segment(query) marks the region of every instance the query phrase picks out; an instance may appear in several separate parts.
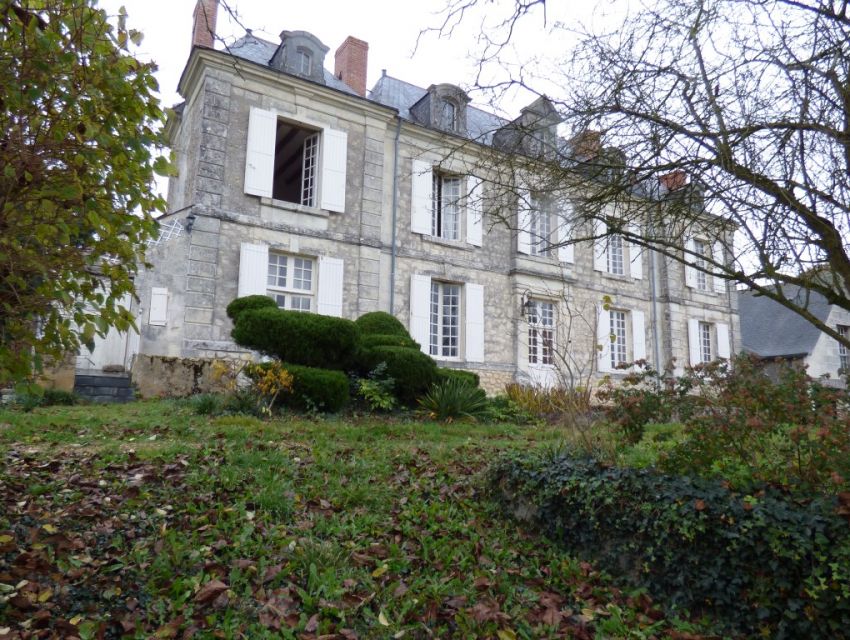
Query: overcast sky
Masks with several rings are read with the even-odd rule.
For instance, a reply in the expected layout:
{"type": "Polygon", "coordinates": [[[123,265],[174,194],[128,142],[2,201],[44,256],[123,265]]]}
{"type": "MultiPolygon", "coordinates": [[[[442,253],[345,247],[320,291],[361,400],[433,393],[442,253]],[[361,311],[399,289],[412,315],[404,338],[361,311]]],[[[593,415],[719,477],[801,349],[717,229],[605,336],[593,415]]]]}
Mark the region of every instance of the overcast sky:
{"type": "MultiPolygon", "coordinates": [[[[333,53],[346,36],[351,35],[369,42],[368,88],[375,84],[383,68],[391,75],[423,87],[434,83],[447,82],[467,87],[474,81],[476,67],[473,57],[477,50],[476,39],[483,21],[496,19],[513,6],[513,0],[487,1],[483,12],[470,14],[451,37],[440,37],[432,33],[424,36],[415,54],[416,40],[421,28],[438,26],[446,0],[421,0],[414,2],[395,0],[309,0],[305,2],[256,0],[228,0],[238,13],[242,24],[264,39],[278,43],[281,30],[306,30],[317,36],[330,49],[324,65],[333,71],[333,53]]],[[[170,106],[181,101],[175,90],[190,49],[194,0],[100,0],[99,5],[115,16],[122,5],[128,10],[128,26],[143,31],[145,38],[137,53],[142,58],[155,60],[159,67],[158,78],[164,104],[170,106]]],[[[562,30],[555,41],[548,39],[543,10],[539,7],[524,20],[515,38],[515,57],[526,61],[541,55],[561,55],[568,46],[562,30]]],[[[558,24],[574,25],[589,21],[595,9],[610,7],[614,0],[549,0],[546,17],[546,26],[558,24]]],[[[217,35],[230,40],[245,33],[221,7],[218,17],[217,35]]],[[[506,112],[515,115],[519,107],[531,100],[527,95],[502,106],[506,112]]],[[[483,98],[472,93],[473,102],[481,103],[483,98]]]]}

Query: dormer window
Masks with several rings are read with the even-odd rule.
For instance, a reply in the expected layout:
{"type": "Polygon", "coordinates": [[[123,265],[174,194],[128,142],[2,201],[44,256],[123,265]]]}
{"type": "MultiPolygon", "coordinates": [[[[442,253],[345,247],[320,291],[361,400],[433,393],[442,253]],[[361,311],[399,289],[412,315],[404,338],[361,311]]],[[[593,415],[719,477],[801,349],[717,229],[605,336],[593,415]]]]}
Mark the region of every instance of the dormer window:
{"type": "Polygon", "coordinates": [[[457,107],[451,100],[443,100],[442,106],[441,123],[441,127],[445,130],[454,132],[458,130],[457,107]]]}
{"type": "Polygon", "coordinates": [[[297,58],[298,70],[300,74],[307,76],[311,75],[312,71],[312,54],[307,50],[299,47],[297,54],[297,58]]]}

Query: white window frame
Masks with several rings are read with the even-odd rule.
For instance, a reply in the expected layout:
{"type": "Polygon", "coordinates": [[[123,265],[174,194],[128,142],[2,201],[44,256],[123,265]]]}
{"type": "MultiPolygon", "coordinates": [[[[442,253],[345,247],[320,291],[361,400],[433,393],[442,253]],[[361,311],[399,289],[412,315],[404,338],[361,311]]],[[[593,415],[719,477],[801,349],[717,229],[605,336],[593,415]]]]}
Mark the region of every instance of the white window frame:
{"type": "Polygon", "coordinates": [[[316,286],[318,272],[316,259],[306,256],[270,251],[268,255],[268,271],[266,283],[266,293],[277,302],[279,307],[283,309],[316,313],[316,286]],[[310,288],[296,287],[296,265],[299,260],[301,264],[301,273],[303,277],[305,263],[310,265],[310,288]],[[281,268],[285,269],[283,281],[281,285],[281,268]],[[303,303],[306,299],[310,308],[303,308],[303,303]],[[278,296],[282,296],[284,302],[281,306],[278,296]],[[299,302],[297,307],[294,303],[296,298],[299,302]]]}
{"type": "Polygon", "coordinates": [[[614,340],[610,341],[610,365],[612,370],[616,370],[621,365],[629,362],[629,311],[620,309],[611,309],[609,312],[609,341],[611,336],[614,336],[614,340]]]}
{"type": "Polygon", "coordinates": [[[709,244],[700,238],[693,238],[693,250],[695,255],[693,262],[695,270],[695,288],[701,291],[705,292],[710,290],[709,283],[709,277],[705,270],[707,267],[706,258],[706,254],[709,244]]]}
{"type": "Polygon", "coordinates": [[[435,170],[432,175],[432,204],[431,235],[448,240],[458,241],[461,237],[461,203],[463,192],[463,182],[461,176],[445,174],[435,170]],[[453,192],[448,192],[448,187],[452,188],[453,192]]]}
{"type": "Polygon", "coordinates": [[[626,275],[625,268],[625,241],[622,235],[618,234],[613,234],[608,237],[607,256],[607,272],[613,275],[623,276],[626,275]]]}
{"type": "Polygon", "coordinates": [[[312,58],[312,54],[309,50],[299,47],[296,52],[298,63],[298,71],[300,74],[309,76],[312,72],[312,66],[313,62],[312,58]],[[306,63],[306,70],[305,67],[305,61],[306,63]]]}
{"type": "Polygon", "coordinates": [[[526,317],[528,325],[528,364],[533,367],[548,368],[554,368],[555,362],[556,329],[555,316],[555,302],[537,299],[532,299],[528,301],[526,317]]]}
{"type": "Polygon", "coordinates": [[[698,326],[699,354],[700,362],[705,363],[710,363],[716,356],[716,350],[714,346],[715,339],[714,334],[715,329],[712,323],[699,321],[698,326]]]}
{"type": "Polygon", "coordinates": [[[531,209],[529,215],[529,233],[530,237],[529,252],[529,256],[548,257],[551,255],[552,221],[549,209],[543,199],[532,194],[530,198],[531,209]]]}
{"type": "Polygon", "coordinates": [[[431,280],[431,288],[429,310],[429,354],[435,358],[453,360],[459,360],[461,353],[461,324],[462,312],[461,305],[463,285],[456,283],[431,280]],[[454,296],[454,304],[450,303],[450,296],[454,296]]]}

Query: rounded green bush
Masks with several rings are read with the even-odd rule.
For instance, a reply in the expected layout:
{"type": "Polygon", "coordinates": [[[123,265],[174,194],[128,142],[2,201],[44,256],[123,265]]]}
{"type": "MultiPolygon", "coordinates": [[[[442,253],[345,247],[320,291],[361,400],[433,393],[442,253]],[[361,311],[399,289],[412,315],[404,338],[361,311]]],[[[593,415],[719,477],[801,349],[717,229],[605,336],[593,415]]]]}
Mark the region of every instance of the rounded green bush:
{"type": "Polygon", "coordinates": [[[393,346],[377,346],[361,350],[360,363],[362,369],[370,371],[382,362],[386,363],[386,374],[394,380],[394,392],[399,401],[410,406],[415,405],[417,399],[427,391],[436,379],[437,375],[437,366],[433,359],[429,356],[416,349],[393,346]]]}
{"type": "Polygon", "coordinates": [[[234,299],[227,305],[226,312],[229,318],[235,322],[239,315],[243,312],[249,309],[277,308],[276,302],[270,297],[263,295],[252,295],[234,299]]]}
{"type": "Polygon", "coordinates": [[[410,339],[410,335],[402,323],[392,315],[386,312],[377,311],[364,314],[355,320],[355,322],[363,335],[396,335],[405,337],[410,339]]]}
{"type": "Polygon", "coordinates": [[[359,330],[352,321],[340,318],[273,308],[254,308],[245,310],[238,314],[231,335],[238,345],[275,357],[284,362],[305,366],[329,369],[348,370],[354,365],[359,343],[359,330]]]}
{"type": "Polygon", "coordinates": [[[361,336],[360,343],[362,348],[367,349],[377,346],[391,346],[402,347],[420,350],[420,345],[412,339],[403,335],[393,334],[367,334],[361,336]]]}
{"type": "Polygon", "coordinates": [[[480,379],[477,373],[459,369],[442,368],[438,368],[437,373],[438,382],[444,382],[450,380],[458,380],[467,384],[473,387],[479,387],[480,383],[480,379]]]}
{"type": "Polygon", "coordinates": [[[284,363],[284,367],[293,377],[292,390],[280,396],[282,403],[291,407],[304,410],[315,410],[334,413],[342,409],[349,401],[349,379],[343,372],[302,366],[284,363]]]}

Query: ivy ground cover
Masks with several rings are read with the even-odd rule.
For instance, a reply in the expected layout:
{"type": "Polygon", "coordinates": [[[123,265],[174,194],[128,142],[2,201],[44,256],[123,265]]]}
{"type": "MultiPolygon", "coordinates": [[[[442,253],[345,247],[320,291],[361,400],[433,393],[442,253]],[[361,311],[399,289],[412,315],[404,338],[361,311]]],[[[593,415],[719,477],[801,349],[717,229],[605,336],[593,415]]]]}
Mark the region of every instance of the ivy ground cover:
{"type": "Polygon", "coordinates": [[[697,638],[697,627],[664,618],[647,593],[619,591],[606,576],[501,518],[482,496],[481,472],[504,451],[557,447],[562,435],[556,428],[361,420],[258,419],[241,416],[205,418],[174,402],[141,402],[123,406],[40,408],[30,413],[0,411],[0,638],[433,638],[697,638]]]}

